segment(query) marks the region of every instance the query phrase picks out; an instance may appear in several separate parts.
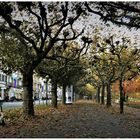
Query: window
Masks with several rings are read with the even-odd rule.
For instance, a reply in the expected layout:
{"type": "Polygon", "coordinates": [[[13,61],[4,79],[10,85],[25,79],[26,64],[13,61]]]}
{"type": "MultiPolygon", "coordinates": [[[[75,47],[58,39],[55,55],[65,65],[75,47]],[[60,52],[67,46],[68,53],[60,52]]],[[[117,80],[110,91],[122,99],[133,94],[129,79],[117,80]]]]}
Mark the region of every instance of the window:
{"type": "Polygon", "coordinates": [[[7,82],[10,83],[10,76],[7,76],[7,82]]]}
{"type": "Polygon", "coordinates": [[[12,83],[12,77],[10,75],[10,79],[9,82],[12,83]]]}
{"type": "Polygon", "coordinates": [[[14,83],[13,84],[15,85],[13,85],[15,89],[17,85],[17,81],[18,80],[14,79],[14,83]]]}
{"type": "Polygon", "coordinates": [[[69,101],[71,101],[71,97],[69,95],[68,100],[69,101]]]}
{"type": "Polygon", "coordinates": [[[5,74],[5,82],[7,82],[7,76],[5,74]]]}
{"type": "Polygon", "coordinates": [[[19,86],[22,86],[22,82],[23,81],[19,80],[19,86]]]}
{"type": "Polygon", "coordinates": [[[4,83],[4,79],[5,77],[2,73],[2,80],[4,83]]]}
{"type": "Polygon", "coordinates": [[[11,82],[13,86],[14,84],[14,80],[11,76],[11,82]]]}
{"type": "Polygon", "coordinates": [[[0,73],[0,81],[2,81],[2,75],[0,73]]]}
{"type": "Polygon", "coordinates": [[[17,88],[19,85],[19,81],[20,80],[16,79],[16,84],[17,88]]]}

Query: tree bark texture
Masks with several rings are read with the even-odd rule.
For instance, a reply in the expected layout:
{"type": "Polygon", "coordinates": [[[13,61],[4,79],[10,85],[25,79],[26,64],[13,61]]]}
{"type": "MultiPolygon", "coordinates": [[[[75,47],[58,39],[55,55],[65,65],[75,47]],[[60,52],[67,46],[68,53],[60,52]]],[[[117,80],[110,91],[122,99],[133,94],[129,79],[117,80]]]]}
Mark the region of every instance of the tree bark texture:
{"type": "Polygon", "coordinates": [[[73,91],[72,89],[73,94],[72,92],[73,97],[72,95],[72,101],[75,102],[75,89],[73,85],[73,91]]]}
{"type": "Polygon", "coordinates": [[[105,90],[105,84],[102,84],[102,88],[101,97],[101,104],[105,105],[104,104],[104,102],[105,90]]]}
{"type": "Polygon", "coordinates": [[[33,72],[31,69],[30,71],[28,70],[26,71],[24,71],[23,74],[23,92],[24,90],[23,95],[23,114],[26,116],[34,116],[34,112],[33,99],[33,72]]]}
{"type": "Polygon", "coordinates": [[[100,91],[101,87],[98,87],[97,90],[97,102],[100,103],[100,91]]]}
{"type": "Polygon", "coordinates": [[[54,79],[52,82],[52,107],[57,108],[57,83],[54,79]]]}
{"type": "Polygon", "coordinates": [[[46,79],[46,105],[48,105],[48,81],[46,79]]]}
{"type": "Polygon", "coordinates": [[[62,87],[63,88],[62,91],[62,104],[65,105],[66,103],[66,85],[64,83],[62,87]]]}
{"type": "Polygon", "coordinates": [[[109,107],[111,106],[111,86],[110,82],[108,82],[107,87],[107,99],[106,106],[109,107]]]}
{"type": "Polygon", "coordinates": [[[123,88],[123,82],[121,77],[119,82],[120,96],[120,113],[122,114],[124,111],[124,101],[123,88]]]}

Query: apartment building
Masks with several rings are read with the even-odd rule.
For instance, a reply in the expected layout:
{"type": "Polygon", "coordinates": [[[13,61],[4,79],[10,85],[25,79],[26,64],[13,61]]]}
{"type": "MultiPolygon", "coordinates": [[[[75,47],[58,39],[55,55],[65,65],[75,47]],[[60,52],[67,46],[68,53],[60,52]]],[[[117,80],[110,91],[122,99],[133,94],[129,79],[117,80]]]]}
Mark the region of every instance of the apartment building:
{"type": "MultiPolygon", "coordinates": [[[[18,99],[22,99],[24,92],[23,94],[22,80],[22,76],[20,72],[15,72],[9,75],[8,75],[4,73],[0,70],[0,96],[2,100],[7,99],[5,98],[11,99],[9,98],[14,97],[18,99]]],[[[53,98],[52,97],[52,90],[51,81],[49,78],[47,81],[41,77],[40,77],[36,74],[34,74],[33,77],[33,98],[36,99],[45,99],[47,97],[49,99],[53,98]]],[[[74,94],[73,90],[73,86],[67,86],[66,91],[66,103],[70,103],[73,102],[73,94],[74,94]]],[[[60,85],[57,89],[57,94],[58,100],[62,100],[62,88],[60,85]]]]}
{"type": "Polygon", "coordinates": [[[33,97],[39,99],[45,98],[47,93],[47,85],[46,80],[41,77],[37,76],[39,75],[34,74],[33,77],[33,97]]]}
{"type": "Polygon", "coordinates": [[[15,97],[20,99],[21,97],[22,99],[22,77],[20,73],[18,72],[13,73],[9,75],[8,75],[4,73],[0,70],[0,95],[2,99],[6,99],[4,98],[8,96],[8,98],[13,97],[11,96],[15,96],[15,97]]]}

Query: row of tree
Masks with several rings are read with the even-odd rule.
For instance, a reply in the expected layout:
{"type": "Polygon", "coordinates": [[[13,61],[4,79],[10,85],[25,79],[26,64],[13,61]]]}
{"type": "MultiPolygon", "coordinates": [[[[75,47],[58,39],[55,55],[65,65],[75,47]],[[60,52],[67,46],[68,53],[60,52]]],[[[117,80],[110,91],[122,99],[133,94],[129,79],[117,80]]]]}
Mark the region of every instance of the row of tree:
{"type": "MultiPolygon", "coordinates": [[[[64,2],[56,3],[51,2],[47,3],[39,2],[18,2],[14,3],[14,2],[10,3],[2,2],[0,5],[0,16],[2,17],[1,28],[1,57],[3,64],[3,70],[10,71],[18,70],[22,73],[23,77],[24,103],[23,107],[24,111],[24,115],[29,116],[34,115],[33,98],[33,74],[35,70],[39,64],[44,62],[44,59],[47,59],[48,61],[46,65],[49,69],[53,62],[48,60],[55,60],[60,57],[58,55],[62,53],[67,47],[67,42],[75,39],[79,37],[83,32],[83,30],[77,32],[74,28],[74,24],[81,15],[83,11],[81,9],[81,4],[64,2]]],[[[56,94],[56,85],[58,72],[52,74],[50,70],[47,73],[52,77],[53,93],[56,94]]],[[[58,71],[61,71],[58,64],[54,65],[55,68],[53,70],[58,68],[58,71]]],[[[80,48],[77,49],[74,50],[79,52],[75,54],[80,54],[80,48]]],[[[56,100],[55,96],[54,98],[55,102],[56,100]]],[[[62,67],[67,68],[63,65],[62,67]]]]}
{"type": "MultiPolygon", "coordinates": [[[[67,43],[78,38],[84,33],[84,29],[77,30],[75,25],[77,21],[88,16],[88,13],[93,13],[99,15],[103,21],[107,22],[108,21],[121,25],[126,25],[130,27],[134,27],[139,28],[139,7],[137,7],[138,3],[134,3],[118,2],[119,3],[113,2],[62,2],[0,2],[0,32],[1,30],[0,38],[1,60],[3,63],[3,70],[10,72],[14,70],[18,70],[22,73],[23,77],[24,103],[24,115],[30,116],[34,115],[33,100],[32,96],[33,86],[33,74],[37,67],[47,58],[48,62],[45,62],[48,68],[53,62],[48,60],[57,60],[57,58],[61,58],[59,55],[68,47],[67,43]],[[128,20],[120,20],[124,18],[128,20]]],[[[83,47],[78,48],[74,48],[74,54],[73,59],[76,53],[76,58],[80,56],[83,51],[87,52],[86,46],[93,42],[83,35],[82,40],[84,43],[83,47]]],[[[118,54],[122,50],[115,50],[115,56],[113,53],[115,48],[113,46],[112,42],[108,40],[107,42],[111,47],[112,51],[112,55],[117,57],[117,61],[121,60],[118,54]]],[[[110,92],[110,85],[114,76],[114,62],[108,61],[108,65],[112,64],[112,76],[108,80],[108,92],[110,92]]],[[[119,66],[123,66],[123,62],[119,61],[121,62],[116,62],[118,66],[122,75],[124,74],[124,68],[119,66]]],[[[53,89],[56,90],[56,86],[54,81],[56,80],[49,70],[48,74],[52,77],[55,88],[53,89]]],[[[65,64],[67,59],[64,58],[64,62],[60,63],[59,66],[65,64]]],[[[121,79],[124,76],[120,76],[120,89],[121,87],[121,79]]],[[[55,63],[56,70],[58,68],[58,71],[61,71],[55,63]]],[[[95,61],[100,61],[96,58],[95,56],[95,61]]],[[[65,67],[65,69],[69,69],[69,67],[65,67]]],[[[110,97],[110,93],[108,96],[110,97]]]]}
{"type": "MultiPolygon", "coordinates": [[[[75,86],[79,79],[85,75],[84,67],[83,63],[79,57],[79,53],[77,57],[77,52],[75,55],[75,51],[74,51],[72,46],[74,46],[72,43],[68,45],[70,45],[64,53],[63,55],[62,52],[58,54],[57,58],[53,60],[50,60],[46,59],[41,62],[35,70],[38,74],[39,75],[42,77],[51,79],[52,87],[52,103],[53,107],[57,108],[57,85],[62,86],[62,103],[65,104],[66,104],[66,87],[71,85],[75,86]]],[[[80,57],[82,55],[81,53],[80,57]]]]}
{"type": "Polygon", "coordinates": [[[98,38],[98,40],[95,45],[94,43],[93,49],[90,56],[89,63],[90,67],[89,71],[90,77],[89,82],[97,88],[97,92],[98,102],[102,104],[104,104],[105,103],[104,99],[105,93],[105,86],[107,90],[107,100],[106,102],[107,107],[111,106],[111,97],[112,93],[111,92],[112,84],[116,82],[117,81],[119,81],[120,104],[120,113],[123,113],[124,109],[123,109],[125,98],[124,85],[124,81],[128,79],[132,79],[139,74],[140,65],[140,52],[139,48],[136,48],[132,46],[130,42],[127,38],[123,38],[119,40],[118,39],[116,40],[112,35],[109,39],[103,38],[105,39],[98,38]],[[100,93],[101,95],[101,100],[100,97],[100,93]],[[102,91],[99,90],[103,89],[102,90],[102,91]]]}

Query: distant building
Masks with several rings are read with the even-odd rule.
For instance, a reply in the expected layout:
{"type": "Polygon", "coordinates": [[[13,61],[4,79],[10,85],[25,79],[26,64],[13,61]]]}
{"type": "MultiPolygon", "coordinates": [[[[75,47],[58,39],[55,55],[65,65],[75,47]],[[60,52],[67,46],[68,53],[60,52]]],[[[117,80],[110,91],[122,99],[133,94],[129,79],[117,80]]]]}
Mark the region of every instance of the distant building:
{"type": "Polygon", "coordinates": [[[15,96],[17,98],[22,98],[22,77],[20,73],[18,72],[13,73],[9,75],[8,75],[4,73],[0,70],[0,95],[2,99],[5,99],[5,97],[9,96],[9,98],[13,96],[15,96]]]}
{"type": "Polygon", "coordinates": [[[73,85],[69,85],[71,86],[67,86],[66,89],[66,103],[73,103],[75,99],[75,94],[73,89],[73,85]]]}
{"type": "Polygon", "coordinates": [[[46,91],[47,86],[45,81],[46,80],[40,77],[35,74],[33,76],[33,94],[34,98],[41,99],[46,97],[46,95],[47,89],[46,91]]]}
{"type": "MultiPolygon", "coordinates": [[[[12,97],[14,97],[18,99],[22,99],[24,92],[23,94],[22,80],[23,78],[20,72],[13,72],[13,73],[8,75],[4,73],[0,70],[0,96],[2,99],[3,100],[7,98],[7,96],[9,100],[12,97]]],[[[46,96],[49,99],[53,98],[52,97],[52,90],[51,79],[48,79],[47,83],[46,81],[47,80],[40,77],[36,74],[34,74],[33,77],[33,98],[36,99],[46,99],[46,96]]],[[[67,86],[66,91],[66,103],[72,103],[73,101],[73,97],[74,95],[73,90],[73,86],[67,86]]],[[[60,85],[57,89],[57,97],[60,102],[62,99],[62,88],[60,85]]]]}

